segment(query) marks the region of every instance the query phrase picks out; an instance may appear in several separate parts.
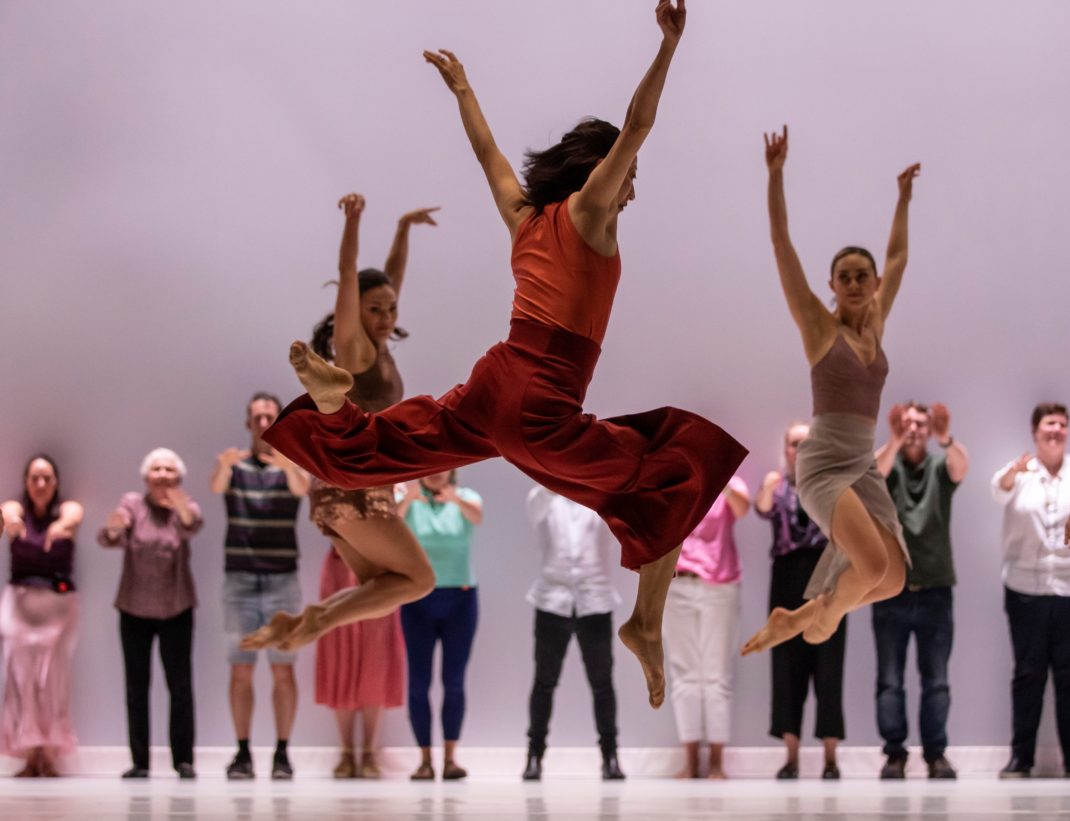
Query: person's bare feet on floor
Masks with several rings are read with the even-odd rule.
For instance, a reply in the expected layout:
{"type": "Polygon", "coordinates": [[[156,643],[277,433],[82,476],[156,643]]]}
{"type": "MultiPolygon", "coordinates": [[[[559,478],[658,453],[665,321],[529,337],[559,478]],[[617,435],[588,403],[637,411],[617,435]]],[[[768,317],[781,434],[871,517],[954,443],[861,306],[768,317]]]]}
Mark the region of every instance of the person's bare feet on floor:
{"type": "Polygon", "coordinates": [[[646,635],[629,619],[618,629],[618,635],[621,641],[638,659],[647,683],[649,702],[652,708],[658,709],[665,700],[664,653],[660,633],[653,635],[646,635]]]}
{"type": "Polygon", "coordinates": [[[327,362],[308,347],[305,342],[296,341],[291,344],[289,356],[290,361],[301,383],[321,413],[332,414],[342,407],[347,392],[353,387],[353,377],[348,372],[327,362]]]}
{"type": "Polygon", "coordinates": [[[747,655],[753,653],[764,651],[793,638],[809,626],[797,611],[792,611],[777,607],[770,613],[766,625],[751,637],[742,647],[741,655],[747,655]]]}

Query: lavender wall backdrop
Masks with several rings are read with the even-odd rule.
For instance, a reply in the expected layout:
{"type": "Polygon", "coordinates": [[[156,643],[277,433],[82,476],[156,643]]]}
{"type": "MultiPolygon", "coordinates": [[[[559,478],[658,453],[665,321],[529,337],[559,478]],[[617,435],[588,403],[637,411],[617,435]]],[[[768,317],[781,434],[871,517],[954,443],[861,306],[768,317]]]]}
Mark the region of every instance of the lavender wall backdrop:
{"type": "MultiPolygon", "coordinates": [[[[361,262],[382,264],[398,214],[419,206],[442,205],[440,228],[416,228],[401,319],[413,336],[395,349],[410,392],[439,393],[465,378],[476,357],[505,333],[511,289],[507,241],[444,85],[419,52],[448,46],[462,58],[503,151],[518,164],[526,146],[543,147],[585,114],[618,120],[658,43],[651,1],[431,2],[62,2],[0,2],[0,387],[0,496],[17,493],[20,467],[31,451],[47,449],[61,462],[65,492],[87,505],[76,568],[84,605],[74,701],[79,736],[87,744],[124,744],[123,684],[114,597],[120,557],[97,548],[92,535],[123,491],[139,487],[138,460],[157,444],[177,448],[191,468],[188,487],[206,510],[208,524],[193,546],[200,601],[194,642],[199,744],[231,741],[221,629],[223,508],[206,490],[215,452],[244,441],[243,404],[254,389],[296,394],[285,351],[328,309],[341,220],[333,203],[350,189],[368,196],[361,262]]],[[[892,368],[884,405],[910,397],[950,404],[955,435],[972,450],[972,472],[956,497],[954,531],[959,575],[950,736],[954,744],[1002,744],[1008,740],[1010,655],[1000,591],[999,512],[986,485],[996,468],[1029,446],[1028,413],[1037,399],[1068,396],[1064,232],[1070,210],[1065,80],[1070,74],[1070,6],[1061,0],[802,4],[741,1],[695,3],[652,138],[641,155],[637,200],[622,217],[623,280],[587,408],[604,416],[672,403],[713,417],[753,449],[741,473],[752,486],[777,462],[782,425],[810,410],[805,359],[780,294],[767,238],[761,132],[789,122],[793,139],[787,182],[794,237],[815,288],[824,289],[827,259],[846,242],[883,251],[900,170],[917,159],[925,163],[912,210],[911,262],[885,341],[892,368]]],[[[499,460],[464,470],[463,481],[485,495],[487,514],[475,550],[483,615],[469,675],[470,707],[462,742],[473,745],[522,745],[530,667],[532,609],[522,599],[536,565],[522,507],[528,480],[499,460]]],[[[868,611],[850,619],[846,700],[849,743],[874,744],[874,657],[868,611]]],[[[617,651],[622,745],[674,745],[672,716],[648,710],[637,665],[617,651]]],[[[734,744],[767,744],[769,660],[763,656],[738,663],[734,744]]],[[[744,566],[744,633],[763,621],[768,579],[768,526],[751,516],[737,528],[744,566]]],[[[588,745],[595,741],[583,671],[571,656],[561,686],[551,744],[588,745]]],[[[294,744],[334,744],[332,716],[312,703],[312,652],[297,665],[302,688],[294,744]]],[[[326,541],[303,520],[301,577],[307,598],[314,595],[326,541]]],[[[253,743],[272,740],[267,671],[262,668],[253,743]]],[[[156,675],[153,740],[164,742],[166,690],[156,675]]],[[[392,713],[383,742],[411,743],[404,711],[392,713]]],[[[619,588],[630,599],[636,578],[620,571],[619,588]]]]}

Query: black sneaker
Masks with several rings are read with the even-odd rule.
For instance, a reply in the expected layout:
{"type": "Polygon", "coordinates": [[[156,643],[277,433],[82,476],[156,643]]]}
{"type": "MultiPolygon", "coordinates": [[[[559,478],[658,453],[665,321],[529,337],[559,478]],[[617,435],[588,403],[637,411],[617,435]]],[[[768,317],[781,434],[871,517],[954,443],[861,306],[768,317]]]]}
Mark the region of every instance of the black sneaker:
{"type": "Polygon", "coordinates": [[[776,780],[797,780],[799,777],[799,769],[797,763],[789,761],[782,766],[776,775],[776,780]]]}
{"type": "Polygon", "coordinates": [[[928,775],[929,779],[938,780],[952,780],[957,779],[957,772],[945,757],[942,755],[928,762],[928,775]]]}
{"type": "Polygon", "coordinates": [[[840,780],[841,774],[836,762],[826,762],[821,775],[822,780],[840,780]]]}
{"type": "Polygon", "coordinates": [[[276,753],[273,759],[271,778],[273,780],[292,780],[293,776],[293,769],[285,753],[280,754],[276,753]]]}
{"type": "Polygon", "coordinates": [[[1032,764],[1027,764],[1016,756],[1012,755],[1011,759],[1005,767],[999,772],[999,779],[1019,779],[1031,777],[1032,764]]]}
{"type": "Polygon", "coordinates": [[[145,779],[149,778],[150,773],[149,769],[136,766],[134,766],[121,774],[121,779],[145,779]]]}
{"type": "Polygon", "coordinates": [[[228,780],[252,780],[255,776],[251,757],[243,756],[239,752],[228,766],[226,770],[226,775],[228,780]]]}
{"type": "Polygon", "coordinates": [[[885,763],[880,772],[880,780],[902,780],[906,778],[905,771],[907,756],[905,755],[889,755],[885,763]]]}
{"type": "Polygon", "coordinates": [[[183,762],[176,765],[175,768],[179,778],[183,780],[189,780],[196,779],[196,773],[192,765],[193,764],[183,762]]]}

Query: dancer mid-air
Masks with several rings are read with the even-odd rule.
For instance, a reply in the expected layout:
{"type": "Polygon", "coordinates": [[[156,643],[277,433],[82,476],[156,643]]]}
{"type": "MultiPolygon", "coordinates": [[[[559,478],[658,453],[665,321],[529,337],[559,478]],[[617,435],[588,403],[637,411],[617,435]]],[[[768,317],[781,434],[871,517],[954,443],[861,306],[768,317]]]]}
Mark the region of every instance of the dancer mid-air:
{"type": "MultiPolygon", "coordinates": [[[[600,120],[584,120],[552,148],[527,155],[523,186],[496,145],[460,63],[449,51],[424,52],[457,100],[463,125],[512,239],[512,265],[516,284],[509,337],[478,361],[468,381],[438,399],[416,396],[377,413],[365,413],[346,400],[351,375],[324,362],[299,341],[291,347],[291,361],[308,393],[290,404],[264,439],[329,484],[341,487],[369,487],[416,478],[501,455],[543,486],[598,511],[622,545],[622,564],[640,573],[635,609],[618,634],[642,665],[653,707],[664,701],[661,615],[681,542],[699,522],[746,454],[745,449],[717,426],[693,414],[670,407],[601,421],[582,411],[581,404],[598,358],[620,272],[617,238],[618,215],[633,197],[637,152],[652,128],[668,69],[684,29],[685,3],[662,0],[655,9],[662,45],[631,101],[622,130],[600,120]]],[[[318,605],[267,640],[294,643],[290,633],[311,637],[339,623],[365,618],[428,593],[430,585],[398,587],[342,608],[318,605]]],[[[388,556],[379,556],[385,576],[395,572],[388,556]]]]}
{"type": "Polygon", "coordinates": [[[744,644],[743,654],[765,650],[802,633],[805,640],[817,644],[831,637],[845,614],[861,606],[895,596],[903,589],[907,556],[896,511],[874,459],[874,432],[888,364],[881,346],[885,323],[898,291],[907,261],[909,201],[920,165],[912,165],[898,176],[899,195],[882,273],[878,275],[873,255],[861,247],[845,247],[832,260],[830,284],[836,299],[835,311],[829,311],[811,290],[789,235],[782,174],[788,148],[787,127],[782,133],[765,136],[769,175],[768,202],[773,247],[781,283],[790,311],[800,331],[811,372],[814,417],[809,437],[800,445],[797,458],[797,489],[802,506],[830,539],[806,589],[807,603],[793,611],[774,608],[765,627],[744,644]]]}

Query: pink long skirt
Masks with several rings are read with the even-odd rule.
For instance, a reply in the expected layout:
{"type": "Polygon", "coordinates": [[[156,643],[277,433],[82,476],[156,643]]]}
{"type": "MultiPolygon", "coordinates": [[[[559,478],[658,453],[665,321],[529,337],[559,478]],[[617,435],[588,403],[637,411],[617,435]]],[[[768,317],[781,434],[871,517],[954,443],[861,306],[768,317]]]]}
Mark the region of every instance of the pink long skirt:
{"type": "Polygon", "coordinates": [[[3,657],[5,681],[3,702],[0,708],[0,754],[24,758],[33,748],[44,747],[53,756],[73,752],[77,744],[70,711],[71,677],[73,653],[76,641],[79,607],[78,594],[74,592],[61,594],[48,589],[8,584],[0,595],[0,635],[3,641],[3,657]]]}
{"type": "MultiPolygon", "coordinates": [[[[403,703],[405,687],[405,648],[399,612],[395,612],[387,616],[340,626],[317,640],[315,659],[315,702],[337,710],[357,710],[367,707],[398,707],[403,703]]],[[[330,549],[325,558],[321,574],[320,597],[325,598],[342,589],[356,586],[359,580],[334,550],[330,549]]]]}

